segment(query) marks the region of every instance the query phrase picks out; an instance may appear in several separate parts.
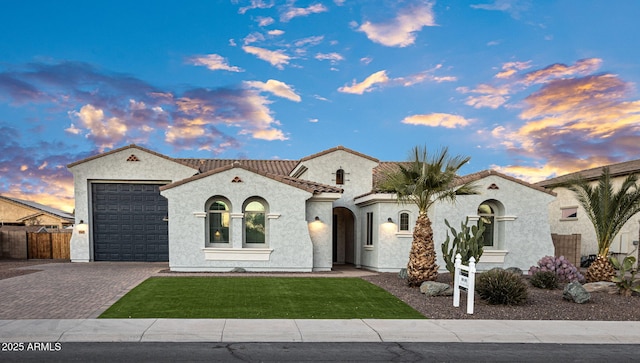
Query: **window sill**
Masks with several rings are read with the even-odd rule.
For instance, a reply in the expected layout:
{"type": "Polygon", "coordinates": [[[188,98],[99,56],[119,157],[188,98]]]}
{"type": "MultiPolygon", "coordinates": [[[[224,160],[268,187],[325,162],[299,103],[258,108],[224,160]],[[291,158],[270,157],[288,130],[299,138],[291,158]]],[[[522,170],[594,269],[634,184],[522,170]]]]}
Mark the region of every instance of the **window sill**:
{"type": "Polygon", "coordinates": [[[269,261],[270,255],[273,251],[273,249],[263,248],[242,248],[244,249],[236,248],[202,248],[205,255],[205,260],[224,261],[269,261]]]}
{"type": "Polygon", "coordinates": [[[364,250],[369,251],[374,250],[374,246],[372,245],[367,245],[363,246],[364,248],[364,250]]]}
{"type": "Polygon", "coordinates": [[[400,238],[411,238],[413,237],[413,233],[409,232],[396,232],[396,236],[400,238]]]}
{"type": "Polygon", "coordinates": [[[579,219],[576,217],[574,218],[561,218],[560,221],[576,221],[579,219]]]}
{"type": "Polygon", "coordinates": [[[508,250],[499,250],[487,249],[487,247],[486,246],[483,250],[483,254],[480,258],[480,262],[483,263],[504,263],[505,256],[508,254],[508,250]]]}

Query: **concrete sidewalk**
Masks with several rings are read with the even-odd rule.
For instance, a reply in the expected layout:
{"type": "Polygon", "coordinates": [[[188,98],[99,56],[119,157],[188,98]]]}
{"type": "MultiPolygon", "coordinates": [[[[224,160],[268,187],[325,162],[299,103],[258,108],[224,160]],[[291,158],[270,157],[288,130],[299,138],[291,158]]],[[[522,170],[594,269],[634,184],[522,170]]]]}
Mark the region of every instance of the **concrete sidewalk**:
{"type": "Polygon", "coordinates": [[[42,319],[32,320],[0,320],[0,342],[459,342],[587,344],[638,344],[640,340],[640,322],[572,321],[547,321],[465,320],[388,320],[384,319],[320,320],[306,319],[294,320],[276,319],[260,320],[238,319],[70,319],[60,320],[42,319]]]}

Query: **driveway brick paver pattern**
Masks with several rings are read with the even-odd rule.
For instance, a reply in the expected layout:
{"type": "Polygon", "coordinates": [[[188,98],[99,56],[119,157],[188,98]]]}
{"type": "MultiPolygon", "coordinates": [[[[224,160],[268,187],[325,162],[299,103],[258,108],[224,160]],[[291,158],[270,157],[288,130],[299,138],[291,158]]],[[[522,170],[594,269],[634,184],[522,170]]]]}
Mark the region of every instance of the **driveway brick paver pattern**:
{"type": "Polygon", "coordinates": [[[0,280],[0,319],[78,319],[95,318],[130,290],[149,277],[168,267],[168,263],[128,262],[67,263],[48,263],[22,267],[20,268],[39,271],[31,273],[0,280]]]}

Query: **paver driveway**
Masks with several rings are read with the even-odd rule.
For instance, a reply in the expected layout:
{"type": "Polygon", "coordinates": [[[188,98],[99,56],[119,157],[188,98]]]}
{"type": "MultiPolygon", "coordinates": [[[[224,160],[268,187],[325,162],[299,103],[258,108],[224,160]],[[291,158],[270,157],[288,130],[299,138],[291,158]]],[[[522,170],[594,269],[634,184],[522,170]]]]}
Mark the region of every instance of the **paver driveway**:
{"type": "Polygon", "coordinates": [[[0,280],[0,319],[66,319],[95,318],[131,289],[160,270],[168,268],[168,263],[118,262],[93,262],[91,263],[52,263],[23,267],[21,269],[40,270],[36,272],[0,280]]]}

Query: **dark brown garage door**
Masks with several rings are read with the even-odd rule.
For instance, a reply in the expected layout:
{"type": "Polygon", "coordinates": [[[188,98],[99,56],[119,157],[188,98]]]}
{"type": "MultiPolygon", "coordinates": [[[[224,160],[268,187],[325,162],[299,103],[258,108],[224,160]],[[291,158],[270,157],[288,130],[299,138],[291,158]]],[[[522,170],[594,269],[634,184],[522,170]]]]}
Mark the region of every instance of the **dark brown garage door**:
{"type": "Polygon", "coordinates": [[[167,216],[167,200],[159,194],[159,185],[147,184],[107,183],[92,183],[92,189],[94,256],[95,261],[168,261],[168,226],[165,220],[167,216]]]}

